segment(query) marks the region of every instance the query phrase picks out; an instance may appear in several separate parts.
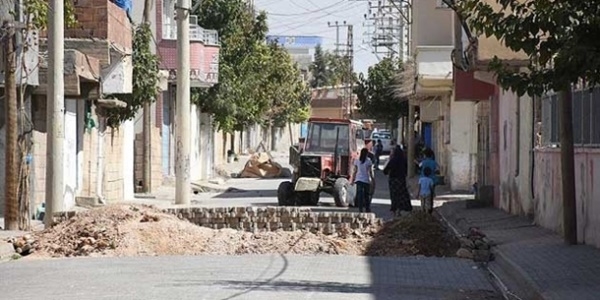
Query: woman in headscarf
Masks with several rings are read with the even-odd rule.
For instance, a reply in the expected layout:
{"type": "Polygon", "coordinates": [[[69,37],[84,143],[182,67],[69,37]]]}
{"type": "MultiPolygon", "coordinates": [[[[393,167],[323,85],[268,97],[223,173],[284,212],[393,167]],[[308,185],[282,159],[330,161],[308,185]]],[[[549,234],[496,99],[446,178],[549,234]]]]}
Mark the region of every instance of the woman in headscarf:
{"type": "Polygon", "coordinates": [[[389,186],[391,201],[391,212],[396,216],[400,215],[402,211],[407,212],[412,211],[411,197],[408,190],[406,181],[407,171],[407,159],[404,152],[400,146],[396,146],[391,153],[390,159],[384,170],[384,174],[388,175],[389,181],[389,186]]]}

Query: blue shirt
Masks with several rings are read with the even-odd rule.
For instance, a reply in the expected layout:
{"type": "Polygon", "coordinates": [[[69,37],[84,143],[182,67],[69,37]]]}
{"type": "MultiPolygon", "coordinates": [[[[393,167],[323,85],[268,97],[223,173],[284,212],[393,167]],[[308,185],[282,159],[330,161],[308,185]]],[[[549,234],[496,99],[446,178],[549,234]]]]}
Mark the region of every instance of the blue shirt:
{"type": "Polygon", "coordinates": [[[435,172],[437,169],[437,164],[434,159],[426,158],[421,163],[421,176],[426,176],[424,175],[424,171],[426,168],[430,168],[431,172],[430,178],[435,178],[435,172]]]}
{"type": "Polygon", "coordinates": [[[434,183],[432,179],[424,176],[419,178],[419,183],[420,191],[419,193],[421,197],[426,197],[431,195],[432,193],[432,189],[434,185],[434,183]]]}

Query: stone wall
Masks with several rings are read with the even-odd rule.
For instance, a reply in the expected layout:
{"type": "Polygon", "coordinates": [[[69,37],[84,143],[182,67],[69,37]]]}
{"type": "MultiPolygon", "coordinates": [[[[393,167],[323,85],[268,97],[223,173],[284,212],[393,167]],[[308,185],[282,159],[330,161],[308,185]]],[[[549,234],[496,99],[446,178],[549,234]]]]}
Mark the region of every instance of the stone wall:
{"type": "Polygon", "coordinates": [[[181,219],[185,219],[197,225],[216,229],[229,228],[248,231],[271,231],[282,230],[286,231],[307,230],[329,234],[348,229],[362,229],[370,226],[382,224],[382,220],[375,217],[373,213],[324,212],[314,212],[307,208],[277,207],[224,207],[216,208],[196,207],[194,208],[173,208],[165,209],[166,213],[177,215],[181,219]]]}

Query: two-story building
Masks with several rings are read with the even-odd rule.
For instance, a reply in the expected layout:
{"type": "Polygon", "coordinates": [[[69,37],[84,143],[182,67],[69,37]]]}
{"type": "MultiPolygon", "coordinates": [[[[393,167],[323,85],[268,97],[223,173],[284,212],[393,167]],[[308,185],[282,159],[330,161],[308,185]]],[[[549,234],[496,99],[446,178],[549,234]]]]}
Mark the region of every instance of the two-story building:
{"type": "MultiPolygon", "coordinates": [[[[487,196],[492,199],[495,206],[514,214],[531,216],[536,224],[558,232],[562,232],[562,203],[560,150],[558,134],[559,115],[556,95],[551,91],[540,97],[519,96],[499,86],[494,75],[488,71],[489,62],[496,56],[516,68],[526,66],[528,59],[525,54],[511,51],[495,38],[489,38],[471,32],[470,28],[455,15],[454,87],[455,97],[476,102],[477,109],[476,125],[477,135],[477,181],[481,188],[485,188],[487,196]]],[[[600,190],[596,188],[600,183],[600,176],[594,166],[600,164],[600,151],[596,148],[600,141],[599,123],[600,105],[594,105],[600,97],[600,89],[579,85],[574,87],[573,98],[573,110],[575,153],[576,195],[577,202],[578,242],[600,247],[600,207],[594,203],[600,198],[600,190]]],[[[496,1],[486,0],[496,10],[502,9],[496,1]]]]}
{"type": "MultiPolygon", "coordinates": [[[[75,3],[75,12],[78,23],[76,27],[65,29],[64,94],[65,99],[64,116],[64,199],[57,211],[72,209],[78,202],[87,204],[116,202],[133,197],[133,122],[125,122],[118,128],[107,127],[103,108],[125,104],[118,100],[106,100],[103,96],[109,94],[127,94],[132,92],[132,27],[125,11],[108,0],[92,0],[75,3]]],[[[45,203],[47,153],[46,144],[46,130],[52,126],[47,119],[47,97],[48,78],[47,49],[46,33],[32,31],[23,41],[30,47],[39,47],[34,56],[29,57],[39,75],[37,82],[27,81],[30,86],[24,95],[23,113],[18,116],[23,126],[20,133],[26,142],[21,145],[19,156],[23,165],[20,180],[29,188],[21,191],[21,195],[30,199],[32,213],[39,204],[45,203]]],[[[0,177],[4,178],[4,166],[0,165],[0,177]]],[[[0,183],[0,192],[3,196],[4,183],[3,179],[0,183]]],[[[0,156],[4,156],[4,147],[0,147],[0,156]]],[[[0,137],[4,138],[4,133],[0,132],[0,137]]]]}
{"type": "Polygon", "coordinates": [[[416,74],[415,93],[411,104],[419,106],[419,117],[421,134],[424,138],[424,143],[434,151],[441,170],[451,188],[455,190],[469,190],[476,181],[477,160],[476,117],[476,103],[455,93],[455,70],[453,66],[452,57],[456,27],[455,13],[441,0],[412,1],[412,52],[414,57],[416,74]]]}
{"type": "MultiPolygon", "coordinates": [[[[175,119],[177,80],[177,63],[178,59],[177,48],[176,0],[158,0],[151,8],[151,28],[154,34],[156,42],[154,51],[158,55],[161,62],[160,68],[165,76],[163,90],[157,98],[151,109],[153,113],[151,117],[153,125],[151,135],[151,167],[152,187],[159,187],[164,180],[173,180],[175,173],[176,146],[175,137],[175,119]]],[[[216,30],[206,29],[198,25],[198,17],[190,14],[190,82],[192,88],[209,88],[218,82],[219,56],[220,44],[216,30]]],[[[191,120],[192,136],[191,177],[193,181],[205,179],[213,176],[214,160],[216,151],[215,147],[221,143],[215,143],[215,132],[211,115],[200,111],[199,107],[192,105],[192,115],[191,120]]],[[[143,179],[143,114],[141,110],[135,120],[136,143],[135,152],[135,159],[136,163],[135,176],[137,182],[143,179]]],[[[144,0],[134,0],[132,17],[136,23],[141,23],[144,7],[144,0]]]]}

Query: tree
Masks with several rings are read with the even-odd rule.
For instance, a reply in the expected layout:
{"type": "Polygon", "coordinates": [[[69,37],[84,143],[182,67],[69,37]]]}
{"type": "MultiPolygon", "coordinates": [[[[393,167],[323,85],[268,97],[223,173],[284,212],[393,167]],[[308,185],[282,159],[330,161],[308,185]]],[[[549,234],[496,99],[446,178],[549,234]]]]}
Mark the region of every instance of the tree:
{"type": "Polygon", "coordinates": [[[401,115],[406,114],[407,108],[407,102],[402,98],[396,96],[394,92],[397,74],[401,72],[403,68],[402,62],[395,58],[385,58],[375,65],[370,67],[367,73],[367,77],[361,73],[355,90],[358,98],[358,105],[361,113],[391,123],[396,122],[401,115]]]}
{"type": "Polygon", "coordinates": [[[214,114],[216,122],[221,129],[227,132],[239,130],[248,125],[272,123],[272,117],[278,120],[290,120],[302,114],[308,105],[302,105],[302,98],[306,96],[298,86],[300,72],[284,49],[274,45],[267,45],[265,41],[268,30],[266,14],[262,11],[255,15],[247,6],[244,0],[204,0],[195,13],[199,16],[199,25],[217,30],[221,40],[219,75],[219,83],[208,89],[193,89],[192,94],[194,103],[200,106],[201,110],[214,114]]]}
{"type": "Polygon", "coordinates": [[[310,68],[311,74],[312,74],[311,87],[315,88],[319,87],[340,85],[346,83],[356,82],[357,78],[356,74],[352,70],[351,60],[345,56],[339,56],[329,51],[323,51],[322,47],[319,44],[315,49],[314,61],[310,68]]]}
{"type": "Polygon", "coordinates": [[[310,68],[311,74],[312,72],[311,87],[314,88],[319,87],[326,86],[328,81],[328,67],[326,58],[321,45],[317,45],[315,48],[314,60],[310,68]]]}
{"type": "Polygon", "coordinates": [[[561,158],[564,238],[567,244],[577,244],[576,198],[575,185],[571,93],[572,85],[584,81],[593,86],[600,82],[600,1],[565,0],[561,1],[535,0],[520,1],[512,0],[495,0],[502,10],[496,9],[492,5],[475,0],[457,0],[454,8],[476,34],[495,37],[513,51],[525,53],[530,60],[524,71],[516,69],[496,56],[490,64],[490,70],[496,73],[500,85],[521,95],[539,96],[549,91],[556,91],[560,92],[561,124],[561,158]]]}
{"type": "Polygon", "coordinates": [[[310,98],[310,93],[308,87],[301,78],[299,69],[293,61],[287,51],[275,43],[268,44],[269,54],[269,63],[267,67],[264,71],[268,76],[264,82],[264,86],[269,104],[269,108],[265,116],[267,120],[277,127],[283,127],[286,123],[291,122],[296,123],[304,121],[309,118],[310,98]]]}
{"type": "Polygon", "coordinates": [[[136,27],[133,36],[132,50],[133,74],[133,93],[127,94],[109,95],[127,103],[126,107],[111,108],[106,110],[106,114],[107,126],[117,128],[124,121],[133,119],[146,102],[153,102],[158,93],[159,69],[159,59],[157,55],[152,53],[150,46],[153,42],[153,35],[149,23],[144,22],[136,27]]]}

